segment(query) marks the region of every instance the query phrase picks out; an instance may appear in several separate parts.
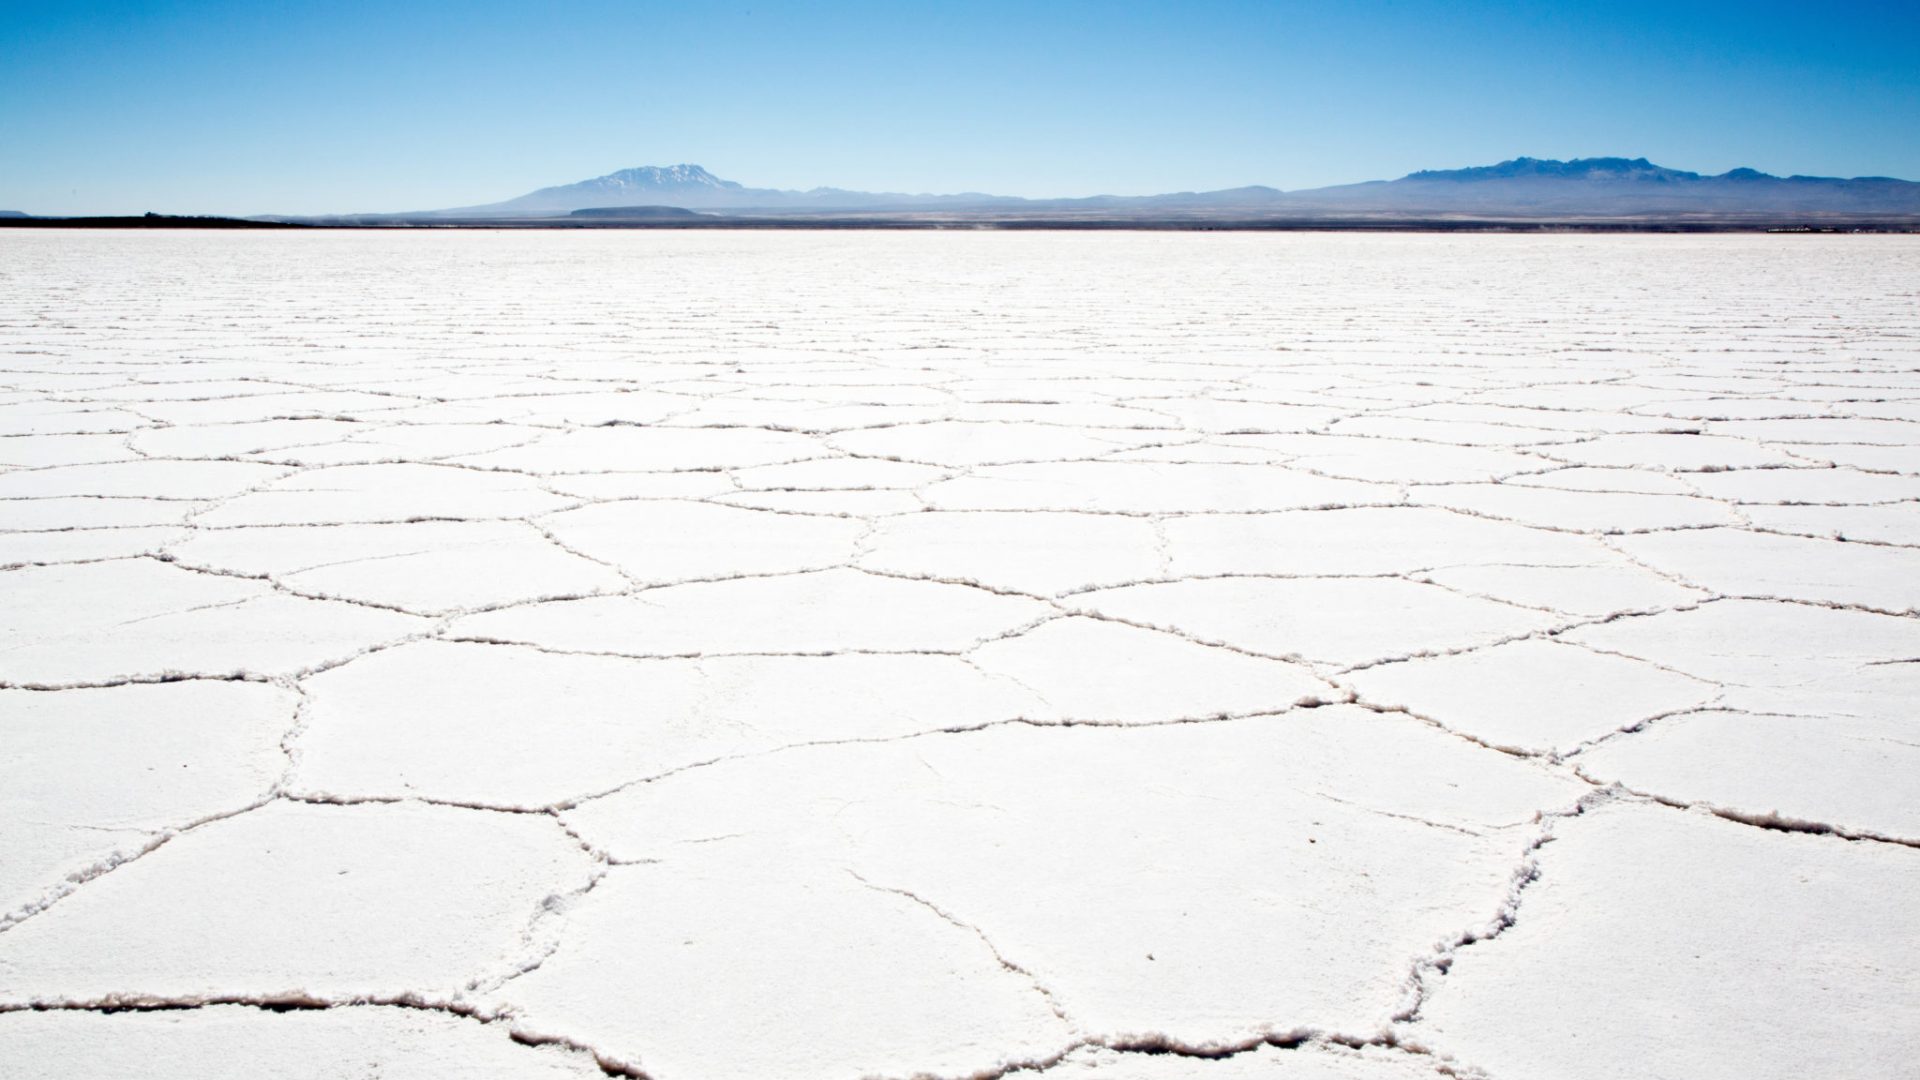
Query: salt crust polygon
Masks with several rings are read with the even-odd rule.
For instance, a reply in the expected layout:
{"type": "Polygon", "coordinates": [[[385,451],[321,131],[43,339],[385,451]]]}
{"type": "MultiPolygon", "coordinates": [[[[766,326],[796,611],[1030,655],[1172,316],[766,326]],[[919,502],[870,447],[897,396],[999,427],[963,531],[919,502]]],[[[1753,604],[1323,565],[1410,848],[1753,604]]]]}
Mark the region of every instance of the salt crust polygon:
{"type": "Polygon", "coordinates": [[[9,407],[6,416],[0,419],[0,437],[17,436],[116,433],[129,432],[148,425],[150,421],[134,413],[122,410],[49,405],[34,403],[9,407]]]}
{"type": "Polygon", "coordinates": [[[107,527],[109,528],[0,533],[0,567],[84,562],[160,555],[168,545],[187,539],[191,534],[184,529],[169,527],[107,527]]]}
{"type": "Polygon", "coordinates": [[[1710,433],[1791,446],[1797,444],[1856,444],[1902,446],[1911,444],[1912,430],[1905,422],[1868,418],[1840,417],[1791,417],[1793,418],[1717,421],[1709,425],[1710,433]]]}
{"type": "Polygon", "coordinates": [[[367,424],[367,430],[340,441],[257,452],[249,456],[256,460],[309,467],[335,465],[376,464],[396,461],[453,462],[463,456],[531,442],[545,432],[533,427],[498,423],[450,424],[419,423],[396,427],[367,424]]]}
{"type": "Polygon", "coordinates": [[[568,822],[618,858],[660,861],[617,871],[580,905],[580,937],[510,990],[533,1027],[585,1038],[658,1075],[744,1075],[781,1051],[813,1075],[846,1075],[883,1066],[851,1052],[847,1032],[922,1006],[879,988],[915,984],[899,965],[961,964],[949,994],[963,994],[982,977],[1009,982],[996,998],[1019,1018],[957,1060],[933,1037],[972,1016],[971,1009],[859,1047],[903,1045],[884,1072],[960,1074],[1067,1041],[1069,1030],[1117,1039],[1156,1032],[1196,1044],[1246,1038],[1273,1022],[1369,1031],[1398,1006],[1410,963],[1434,937],[1488,918],[1506,886],[1536,807],[1573,801],[1583,787],[1448,737],[1415,720],[1334,707],[1238,722],[1089,730],[1016,726],[879,745],[802,749],[682,773],[567,811],[568,822]],[[712,1036],[722,990],[698,991],[713,1007],[666,1008],[668,986],[704,987],[718,963],[752,964],[751,1003],[778,1000],[782,1050],[712,1036]],[[873,924],[910,915],[991,954],[948,958],[945,932],[871,956],[873,924]],[[711,940],[722,925],[752,927],[750,945],[711,940]],[[1386,917],[1417,893],[1419,928],[1386,917]],[[637,915],[686,911],[663,925],[637,915]]]}
{"type": "Polygon", "coordinates": [[[1456,566],[1421,572],[1414,576],[1467,594],[1483,596],[1513,604],[1590,617],[1683,606],[1711,597],[1706,590],[1687,586],[1622,560],[1619,564],[1577,567],[1500,565],[1456,566]]]}
{"type": "Polygon", "coordinates": [[[32,438],[0,437],[0,467],[33,468],[125,461],[136,456],[128,447],[126,436],[103,434],[72,434],[68,435],[44,435],[32,438]]]}
{"type": "Polygon", "coordinates": [[[1575,492],[1512,484],[1461,484],[1422,489],[1413,497],[1415,502],[1539,527],[1591,532],[1618,533],[1658,529],[1740,524],[1740,519],[1732,508],[1709,500],[1684,496],[1602,492],[1575,492]]]}
{"type": "Polygon", "coordinates": [[[377,430],[371,426],[352,421],[314,418],[230,424],[198,424],[163,427],[137,432],[121,440],[121,457],[140,455],[182,458],[229,458],[332,443],[377,430]]]}
{"type": "Polygon", "coordinates": [[[520,949],[524,929],[547,897],[584,887],[592,860],[548,818],[414,804],[317,805],[276,801],[244,814],[206,824],[90,882],[80,891],[0,935],[0,1006],[46,1001],[189,1000],[223,996],[398,997],[409,992],[451,998],[493,958],[520,949]]]}
{"type": "Polygon", "coordinates": [[[1909,548],[1920,547],[1920,500],[1898,503],[1862,506],[1778,506],[1764,505],[1743,507],[1743,514],[1755,527],[1769,531],[1826,539],[1888,544],[1909,548]]]}
{"type": "Polygon", "coordinates": [[[453,623],[454,636],[528,644],[563,650],[650,656],[688,656],[735,653],[825,653],[855,650],[898,652],[929,651],[958,652],[1056,613],[1041,601],[955,584],[836,569],[661,586],[624,596],[553,602],[467,616],[453,623]]]}
{"type": "Polygon", "coordinates": [[[1824,445],[1797,448],[1797,453],[1811,463],[1850,467],[1873,471],[1899,473],[1910,476],[1920,474],[1920,446],[1908,444],[1899,446],[1824,445]]]}
{"type": "Polygon", "coordinates": [[[1801,604],[1786,604],[1749,600],[1720,600],[1697,607],[1621,619],[1574,628],[1562,634],[1565,640],[1658,663],[1705,680],[1738,686],[1786,688],[1865,673],[1872,664],[1920,656],[1920,622],[1890,615],[1801,604]]]}
{"type": "Polygon", "coordinates": [[[1177,428],[1215,433],[1277,432],[1299,432],[1317,429],[1339,418],[1342,412],[1334,408],[1282,403],[1208,399],[1189,400],[1166,399],[1144,402],[1154,413],[1167,418],[1177,428]]]}
{"type": "Polygon", "coordinates": [[[863,566],[878,570],[968,580],[995,588],[1050,595],[1091,585],[1116,584],[1157,577],[1164,566],[1154,523],[1116,515],[938,512],[892,517],[881,522],[864,544],[863,566]]]}
{"type": "Polygon", "coordinates": [[[797,1078],[890,1075],[965,1075],[1012,1060],[1040,1058],[1067,1040],[1067,1026],[1026,978],[999,965],[987,943],[908,898],[871,889],[844,869],[745,862],[719,854],[678,859],[673,866],[616,867],[572,915],[568,944],[509,989],[522,1029],[588,1043],[660,1080],[678,1077],[738,1080],[777,1075],[797,1078]],[[733,1026],[729,1019],[745,1012],[757,1017],[751,1035],[733,1026]]]}
{"type": "Polygon", "coordinates": [[[1800,468],[1792,469],[1761,469],[1689,474],[1685,481],[1705,496],[1745,505],[1800,504],[1819,506],[1842,504],[1873,504],[1920,498],[1920,476],[1868,471],[1852,468],[1800,468]]]}
{"type": "Polygon", "coordinates": [[[664,471],[710,469],[779,463],[823,455],[823,449],[815,439],[793,433],[747,429],[671,430],[656,427],[614,426],[548,434],[528,445],[461,457],[460,462],[482,468],[499,468],[544,474],[620,471],[664,471]]]}
{"type": "Polygon", "coordinates": [[[1262,655],[1294,658],[1341,667],[1418,653],[1479,646],[1548,629],[1565,620],[1553,614],[1459,594],[1440,587],[1389,577],[1317,578],[1222,577],[1122,587],[1078,594],[1070,599],[1075,607],[1139,623],[1167,627],[1201,640],[1222,643],[1262,655]]]}
{"type": "Polygon", "coordinates": [[[1516,924],[1496,939],[1461,949],[1413,1028],[1423,1042],[1496,1076],[1551,1076],[1575,1080],[1631,1075],[1768,1080],[1835,1074],[1891,1080],[1906,1075],[1920,1050],[1920,1031],[1891,1019],[1920,1011],[1920,987],[1910,974],[1920,946],[1910,899],[1920,887],[1920,861],[1902,847],[1762,830],[1712,817],[1641,805],[1610,805],[1556,825],[1554,841],[1539,851],[1539,879],[1525,890],[1516,924]],[[1867,1039],[1828,1038],[1835,1031],[1873,1032],[1867,1039]]]}
{"type": "Polygon", "coordinates": [[[1322,434],[1278,435],[1231,434],[1219,437],[1219,443],[1229,446],[1254,446],[1273,452],[1277,458],[1304,470],[1340,478],[1387,483],[1446,483],[1479,482],[1556,467],[1554,461],[1504,450],[1375,437],[1351,438],[1322,434]]]}
{"type": "Polygon", "coordinates": [[[1201,516],[1169,521],[1165,527],[1174,571],[1180,575],[1239,574],[1317,575],[1390,574],[1457,566],[1517,564],[1577,566],[1611,563],[1618,559],[1595,540],[1433,509],[1371,507],[1278,514],[1201,516]]]}
{"type": "Polygon", "coordinates": [[[738,488],[730,472],[714,471],[601,473],[564,474],[545,478],[543,486],[548,490],[585,501],[641,499],[694,500],[711,498],[736,492],[738,488]]]}
{"type": "Polygon", "coordinates": [[[1606,435],[1591,441],[1541,450],[1545,454],[1574,465],[1644,468],[1687,472],[1726,468],[1794,465],[1802,463],[1786,452],[1757,445],[1747,440],[1698,434],[1689,435],[1652,433],[1606,435]]]}
{"type": "Polygon", "coordinates": [[[9,501],[4,505],[6,533],[22,532],[173,525],[183,525],[202,505],[192,500],[78,496],[50,496],[9,501]]]}
{"type": "Polygon", "coordinates": [[[174,499],[211,499],[231,496],[290,474],[287,469],[251,462],[149,460],[16,470],[0,474],[0,498],[30,498],[55,496],[136,497],[162,495],[174,499]]]}
{"type": "MultiPolygon", "coordinates": [[[[1685,496],[1699,494],[1694,485],[1697,478],[1735,474],[1677,474],[1625,467],[1598,467],[1570,466],[1564,468],[1509,478],[1505,483],[1522,487],[1534,487],[1570,491],[1685,496]]],[[[1754,475],[1771,470],[1745,470],[1739,475],[1754,475]]]]}
{"type": "Polygon", "coordinates": [[[881,517],[917,512],[924,509],[924,504],[914,492],[891,490],[850,490],[846,491],[755,491],[726,493],[715,496],[713,501],[726,505],[784,513],[822,515],[870,520],[881,517]]]}
{"type": "Polygon", "coordinates": [[[0,690],[0,805],[0,921],[29,909],[35,903],[102,868],[139,853],[169,831],[248,806],[265,796],[287,764],[279,740],[292,725],[297,697],[290,691],[257,683],[184,681],[62,691],[0,690]]]}
{"type": "Polygon", "coordinates": [[[807,461],[737,469],[730,471],[744,490],[782,491],[787,490],[835,490],[912,489],[950,475],[941,467],[871,458],[817,458],[807,461]]]}
{"type": "Polygon", "coordinates": [[[940,421],[839,433],[828,441],[835,448],[850,453],[938,466],[963,467],[1046,459],[1089,457],[1153,441],[1127,432],[998,422],[965,423],[940,421]]]}
{"type": "MultiPolygon", "coordinates": [[[[1560,384],[1540,394],[1524,395],[1531,403],[1500,404],[1496,399],[1511,400],[1516,394],[1510,391],[1481,392],[1470,395],[1471,400],[1440,403],[1412,403],[1391,411],[1389,415],[1430,420],[1493,424],[1529,432],[1570,433],[1579,436],[1577,442],[1604,433],[1656,432],[1672,426],[1671,421],[1655,416],[1638,416],[1625,412],[1593,407],[1593,386],[1560,384]]],[[[1563,369],[1549,366],[1548,373],[1557,377],[1563,369]]],[[[1630,399],[1642,399],[1645,394],[1631,393],[1630,399]]]]}
{"type": "Polygon", "coordinates": [[[348,418],[357,412],[375,413],[395,407],[399,402],[389,395],[351,391],[322,391],[288,390],[284,392],[257,393],[210,397],[202,400],[186,399],[143,403],[139,411],[149,422],[164,425],[189,426],[260,422],[290,417],[310,416],[348,418]]]}
{"type": "Polygon", "coordinates": [[[948,510],[1069,510],[1145,514],[1283,510],[1400,501],[1400,494],[1393,488],[1258,465],[1181,463],[1178,449],[1146,462],[1079,462],[993,466],[970,469],[965,475],[928,486],[924,495],[932,508],[948,510]]]}
{"type": "Polygon", "coordinates": [[[990,642],[974,650],[969,658],[983,670],[1007,677],[1033,692],[1060,715],[1074,720],[1128,722],[1214,717],[1279,711],[1301,704],[1340,700],[1344,694],[1303,666],[1191,642],[1177,636],[1094,618],[1076,617],[1053,620],[1023,634],[990,642]]]}
{"type": "Polygon", "coordinates": [[[1663,715],[1708,704],[1719,694],[1715,684],[1661,669],[1645,662],[1609,655],[1550,640],[1529,639],[1456,654],[1413,659],[1348,673],[1341,679],[1370,702],[1407,709],[1493,746],[1533,753],[1563,752],[1663,715]]]}
{"type": "Polygon", "coordinates": [[[1620,538],[1620,549],[1651,567],[1700,584],[1723,594],[1854,605],[1895,612],[1920,610],[1920,551],[1898,547],[1848,544],[1830,539],[1769,535],[1734,529],[1710,529],[1620,538]]]}
{"type": "Polygon", "coordinates": [[[343,602],[305,599],[278,592],[265,582],[190,572],[152,559],[132,559],[64,566],[24,567],[0,573],[13,605],[5,627],[0,627],[0,683],[29,686],[91,685],[179,676],[286,675],[329,662],[346,661],[369,647],[425,631],[425,619],[343,602]]]}
{"type": "Polygon", "coordinates": [[[541,523],[571,549],[617,566],[635,580],[652,583],[822,569],[851,561],[862,526],[861,522],[777,513],[688,501],[631,501],[598,504],[546,517],[541,523]]]}
{"type": "Polygon", "coordinates": [[[1381,414],[1342,416],[1326,426],[1328,433],[1461,446],[1523,449],[1528,447],[1576,441],[1580,435],[1498,423],[1484,423],[1381,414]]]}
{"type": "Polygon", "coordinates": [[[531,525],[518,522],[435,522],[400,524],[318,526],[244,527],[201,532],[167,550],[181,564],[263,576],[297,592],[396,607],[423,614],[439,614],[500,603],[618,591],[628,582],[615,570],[557,547],[531,525]]]}
{"type": "Polygon", "coordinates": [[[392,522],[444,519],[478,519],[518,517],[567,507],[574,501],[541,489],[532,479],[515,474],[414,463],[342,466],[299,472],[222,503],[196,518],[197,523],[212,527],[392,522]]]}
{"type": "Polygon", "coordinates": [[[328,796],[369,797],[398,793],[459,802],[523,808],[559,803],[711,761],[805,743],[889,738],[945,728],[966,728],[1018,719],[1049,720],[1058,712],[1021,684],[954,657],[917,655],[757,656],[634,662],[615,657],[559,655],[523,648],[425,642],[389,650],[310,680],[305,730],[295,745],[294,789],[328,796]]]}
{"type": "Polygon", "coordinates": [[[1610,741],[1581,755],[1575,763],[1580,773],[1602,783],[1616,783],[1670,802],[1707,805],[1751,819],[1817,823],[1850,835],[1876,835],[1920,844],[1920,747],[1911,718],[1786,715],[1714,710],[1661,719],[1633,738],[1610,741]]]}

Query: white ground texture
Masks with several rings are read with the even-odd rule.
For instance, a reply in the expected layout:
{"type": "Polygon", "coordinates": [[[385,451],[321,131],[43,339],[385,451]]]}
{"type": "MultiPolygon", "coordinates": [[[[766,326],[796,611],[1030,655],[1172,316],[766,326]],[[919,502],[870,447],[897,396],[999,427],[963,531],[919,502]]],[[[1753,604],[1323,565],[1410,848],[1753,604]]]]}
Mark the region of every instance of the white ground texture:
{"type": "Polygon", "coordinates": [[[1920,1061],[1920,238],[711,233],[22,234],[0,236],[0,1078],[434,1078],[1308,1080],[1914,1078],[1920,1061]]]}

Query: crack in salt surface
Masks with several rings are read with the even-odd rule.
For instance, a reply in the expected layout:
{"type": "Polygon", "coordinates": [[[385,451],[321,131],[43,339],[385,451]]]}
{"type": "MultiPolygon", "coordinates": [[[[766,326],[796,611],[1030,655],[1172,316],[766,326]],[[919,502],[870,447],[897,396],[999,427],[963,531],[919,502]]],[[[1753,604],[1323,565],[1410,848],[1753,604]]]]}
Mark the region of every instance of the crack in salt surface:
{"type": "Polygon", "coordinates": [[[849,867],[846,872],[863,886],[875,891],[902,897],[924,908],[948,923],[975,936],[1002,968],[1025,979],[1036,993],[1044,999],[1054,1016],[1068,1024],[1070,1031],[1076,1026],[1053,994],[1033,971],[1007,958],[979,927],[963,920],[939,905],[907,889],[875,883],[849,867]]]}
{"type": "Polygon", "coordinates": [[[101,1013],[190,1011],[221,1006],[251,1007],[269,1013],[326,1010],[353,1007],[393,1008],[439,1013],[489,1026],[500,1026],[509,1040],[528,1047],[553,1047],[585,1056],[606,1075],[631,1080],[654,1080],[636,1065],[619,1060],[577,1040],[516,1028],[510,1012],[488,1010],[458,1001],[442,1001],[419,995],[368,995],[332,998],[294,992],[271,995],[204,995],[176,998],[137,995],[119,995],[90,999],[43,999],[25,1003],[0,1002],[0,1013],[73,1011],[101,1013]]]}

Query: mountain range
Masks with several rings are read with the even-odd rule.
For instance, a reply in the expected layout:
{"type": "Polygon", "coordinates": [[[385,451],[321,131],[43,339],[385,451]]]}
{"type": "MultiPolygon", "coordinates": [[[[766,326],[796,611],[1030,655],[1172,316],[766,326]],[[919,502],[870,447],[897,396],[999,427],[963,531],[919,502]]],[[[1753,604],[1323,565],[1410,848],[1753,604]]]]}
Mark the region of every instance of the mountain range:
{"type": "Polygon", "coordinates": [[[1187,221],[1484,219],[1498,221],[1634,221],[1787,223],[1844,220],[1865,223],[1920,223],[1920,183],[1885,177],[1776,176],[1743,167],[1713,176],[1658,166],[1643,158],[1599,157],[1562,161],[1520,157],[1489,166],[1414,172],[1398,179],[1289,191],[1263,186],[1139,196],[1034,199],[976,193],[938,194],[880,193],[821,187],[803,191],[748,187],[691,164],[631,168],[485,205],[376,217],[406,221],[530,221],[571,216],[618,223],[626,209],[637,219],[679,220],[670,207],[730,218],[792,219],[944,215],[990,219],[1139,219],[1187,221]]]}

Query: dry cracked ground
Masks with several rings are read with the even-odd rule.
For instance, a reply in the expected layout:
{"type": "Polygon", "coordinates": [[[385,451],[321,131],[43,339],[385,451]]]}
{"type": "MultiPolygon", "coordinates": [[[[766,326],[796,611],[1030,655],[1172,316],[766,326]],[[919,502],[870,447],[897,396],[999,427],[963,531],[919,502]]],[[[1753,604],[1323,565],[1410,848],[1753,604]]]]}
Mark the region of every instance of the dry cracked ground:
{"type": "Polygon", "coordinates": [[[0,1077],[646,1077],[662,1080],[1051,1077],[1114,1080],[1313,1080],[1914,1077],[1920,1048],[1920,244],[1909,238],[592,233],[7,235],[0,251],[0,1077]]]}

